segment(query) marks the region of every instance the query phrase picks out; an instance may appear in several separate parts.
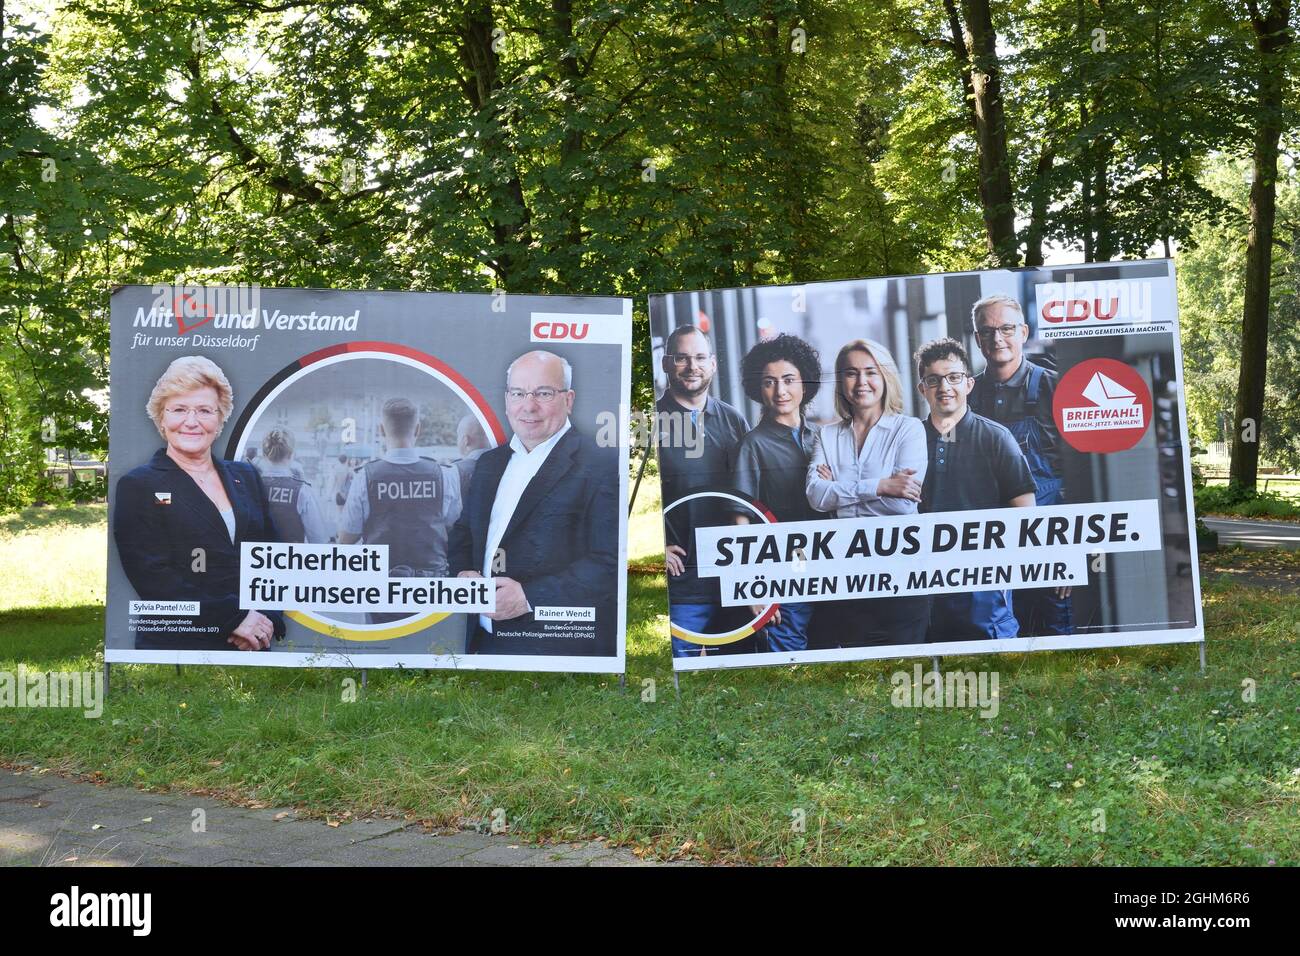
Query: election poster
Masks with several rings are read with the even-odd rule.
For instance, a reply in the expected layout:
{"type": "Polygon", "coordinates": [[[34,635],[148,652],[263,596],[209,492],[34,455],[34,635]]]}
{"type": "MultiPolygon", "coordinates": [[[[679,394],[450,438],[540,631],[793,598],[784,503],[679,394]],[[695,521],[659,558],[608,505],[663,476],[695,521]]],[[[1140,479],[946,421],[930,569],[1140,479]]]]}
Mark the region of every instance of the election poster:
{"type": "Polygon", "coordinates": [[[112,349],[106,662],[300,666],[459,668],[620,673],[624,670],[632,303],[618,298],[157,285],[120,287],[111,298],[112,349]]]}
{"type": "Polygon", "coordinates": [[[1204,640],[1173,263],[1152,261],[926,275],[655,295],[649,300],[656,401],[654,424],[662,488],[671,650],[676,670],[969,653],[1102,647],[1204,640]]]}

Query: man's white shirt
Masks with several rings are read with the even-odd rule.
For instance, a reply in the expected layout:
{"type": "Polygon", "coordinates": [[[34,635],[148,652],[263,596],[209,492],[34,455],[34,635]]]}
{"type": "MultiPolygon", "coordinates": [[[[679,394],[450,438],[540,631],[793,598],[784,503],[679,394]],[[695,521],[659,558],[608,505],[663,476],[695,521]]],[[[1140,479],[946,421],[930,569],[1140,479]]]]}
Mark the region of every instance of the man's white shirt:
{"type": "MultiPolygon", "coordinates": [[[[493,558],[526,488],[543,466],[557,443],[572,426],[567,417],[563,427],[552,436],[529,452],[516,434],[510,441],[512,455],[502,475],[492,507],[486,541],[482,571],[484,578],[492,577],[493,558]]],[[[480,616],[480,625],[491,634],[494,623],[487,616],[480,616]]]]}

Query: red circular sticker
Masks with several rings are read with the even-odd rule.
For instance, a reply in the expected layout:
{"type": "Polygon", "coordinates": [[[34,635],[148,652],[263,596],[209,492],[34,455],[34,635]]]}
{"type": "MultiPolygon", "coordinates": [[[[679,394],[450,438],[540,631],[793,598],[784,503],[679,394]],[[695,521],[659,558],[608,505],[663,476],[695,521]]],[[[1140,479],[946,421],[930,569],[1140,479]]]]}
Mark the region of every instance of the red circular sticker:
{"type": "Polygon", "coordinates": [[[1054,417],[1059,434],[1073,448],[1088,453],[1112,453],[1130,449],[1140,441],[1151,421],[1153,404],[1149,388],[1139,373],[1126,363],[1112,359],[1100,358],[1086,361],[1072,368],[1059,380],[1054,399],[1054,417]]]}

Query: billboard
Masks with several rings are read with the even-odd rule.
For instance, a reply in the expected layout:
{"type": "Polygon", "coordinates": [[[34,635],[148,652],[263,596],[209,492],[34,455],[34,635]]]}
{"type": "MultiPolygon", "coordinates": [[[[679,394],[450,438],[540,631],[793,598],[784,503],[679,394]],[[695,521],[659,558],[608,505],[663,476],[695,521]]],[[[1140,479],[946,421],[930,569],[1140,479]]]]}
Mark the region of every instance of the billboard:
{"type": "Polygon", "coordinates": [[[1140,262],[927,275],[655,295],[649,300],[656,431],[662,485],[672,654],[676,670],[893,657],[1201,641],[1203,634],[1173,265],[1165,259],[1140,262]]]}
{"type": "Polygon", "coordinates": [[[369,667],[439,667],[620,673],[624,670],[631,302],[614,298],[312,290],[157,285],[120,287],[111,298],[112,352],[106,662],[369,667]]]}

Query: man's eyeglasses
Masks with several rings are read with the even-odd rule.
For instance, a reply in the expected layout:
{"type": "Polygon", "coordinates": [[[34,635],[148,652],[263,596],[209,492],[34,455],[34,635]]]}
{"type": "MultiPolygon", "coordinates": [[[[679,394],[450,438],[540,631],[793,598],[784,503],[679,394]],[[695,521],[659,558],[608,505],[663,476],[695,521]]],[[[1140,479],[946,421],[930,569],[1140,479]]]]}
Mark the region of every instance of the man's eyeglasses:
{"type": "Polygon", "coordinates": [[[218,409],[206,406],[191,407],[182,405],[165,408],[165,414],[170,418],[180,421],[188,419],[191,414],[195,415],[199,421],[212,421],[216,419],[219,413],[218,409]]]}
{"type": "Polygon", "coordinates": [[[981,342],[990,343],[994,341],[997,336],[1001,336],[1005,340],[1011,340],[1016,334],[1020,328],[1020,324],[1006,324],[996,327],[982,327],[977,330],[977,337],[981,342]]]}
{"type": "Polygon", "coordinates": [[[923,377],[922,381],[926,388],[933,389],[938,388],[942,382],[946,382],[950,385],[956,387],[961,385],[968,376],[968,372],[952,372],[942,376],[931,374],[923,377]]]}
{"type": "Polygon", "coordinates": [[[707,364],[712,356],[705,354],[700,354],[692,355],[684,353],[674,353],[669,355],[669,358],[675,367],[681,368],[693,363],[698,366],[703,366],[707,364]]]}
{"type": "Polygon", "coordinates": [[[518,388],[508,388],[505,393],[507,400],[516,403],[521,402],[528,398],[532,398],[542,404],[549,404],[555,401],[557,396],[568,390],[564,390],[548,387],[541,387],[536,389],[526,391],[518,388]]]}

